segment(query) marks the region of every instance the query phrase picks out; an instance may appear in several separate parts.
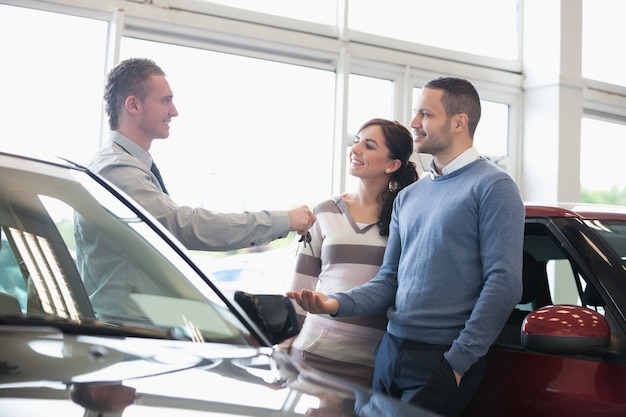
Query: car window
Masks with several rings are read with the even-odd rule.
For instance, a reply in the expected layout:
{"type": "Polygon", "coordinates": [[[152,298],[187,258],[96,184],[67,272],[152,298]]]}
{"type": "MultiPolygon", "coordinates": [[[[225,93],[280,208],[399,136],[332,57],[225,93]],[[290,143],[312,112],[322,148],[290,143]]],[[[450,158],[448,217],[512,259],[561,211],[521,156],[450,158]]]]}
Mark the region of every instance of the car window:
{"type": "Polygon", "coordinates": [[[571,262],[567,259],[553,259],[546,262],[547,275],[551,301],[555,304],[565,304],[582,305],[580,289],[584,290],[586,283],[579,275],[574,274],[571,262]]]}
{"type": "Polygon", "coordinates": [[[604,303],[595,290],[589,277],[584,276],[580,268],[572,258],[571,254],[564,250],[560,239],[548,225],[541,221],[534,222],[530,220],[525,226],[523,272],[523,296],[508,319],[496,343],[521,347],[520,332],[522,323],[527,314],[534,310],[547,305],[560,304],[566,304],[590,307],[604,315],[604,303]]]}
{"type": "MultiPolygon", "coordinates": [[[[584,294],[594,292],[591,278],[584,275],[582,267],[573,258],[573,254],[569,253],[564,249],[567,245],[563,244],[561,238],[545,224],[538,223],[526,223],[524,250],[529,253],[537,264],[534,270],[534,277],[526,275],[524,285],[536,288],[536,293],[531,302],[524,305],[527,310],[531,310],[550,304],[566,304],[591,306],[597,308],[602,312],[602,306],[599,301],[595,306],[591,302],[597,302],[584,294]],[[534,279],[538,280],[539,284],[531,282],[534,279]]],[[[527,270],[533,269],[524,264],[527,270]]]]}
{"type": "Polygon", "coordinates": [[[611,247],[616,253],[622,261],[622,262],[626,267],[626,222],[622,221],[613,221],[605,220],[601,221],[595,220],[586,220],[585,223],[603,238],[611,247]]]}
{"type": "Polygon", "coordinates": [[[177,247],[161,237],[163,230],[157,231],[85,173],[77,171],[73,174],[30,173],[0,167],[0,286],[2,313],[20,317],[71,320],[94,320],[109,324],[138,326],[176,333],[187,339],[247,343],[245,328],[197,272],[179,255],[177,247]]]}
{"type": "Polygon", "coordinates": [[[10,247],[7,235],[4,228],[0,228],[0,271],[2,271],[2,275],[0,275],[0,292],[12,296],[18,301],[19,305],[25,308],[27,297],[27,288],[20,272],[18,263],[10,247]]]}

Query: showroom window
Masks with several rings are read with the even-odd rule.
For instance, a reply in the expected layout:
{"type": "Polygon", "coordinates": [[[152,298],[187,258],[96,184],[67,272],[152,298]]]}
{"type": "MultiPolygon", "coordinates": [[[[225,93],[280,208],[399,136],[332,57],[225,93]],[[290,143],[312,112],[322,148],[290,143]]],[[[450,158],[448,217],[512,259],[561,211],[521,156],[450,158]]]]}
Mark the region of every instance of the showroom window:
{"type": "MultiPolygon", "coordinates": [[[[348,5],[348,25],[349,29],[373,35],[454,51],[508,60],[519,60],[519,0],[476,0],[472,1],[444,0],[437,1],[415,0],[389,0],[382,2],[376,0],[310,0],[294,2],[289,0],[268,0],[260,2],[256,0],[199,0],[207,5],[216,4],[277,16],[330,25],[336,25],[338,8],[346,1],[348,5]],[[446,21],[443,25],[438,17],[444,16],[446,21]]],[[[191,9],[199,9],[189,0],[173,0],[179,8],[182,4],[191,9]]],[[[201,10],[211,10],[209,5],[201,10]]]]}
{"type": "Polygon", "coordinates": [[[290,18],[317,23],[334,25],[336,21],[337,5],[337,0],[308,0],[304,1],[282,0],[266,0],[262,1],[254,0],[200,0],[201,2],[219,4],[230,7],[238,8],[262,13],[290,18]]]}
{"type": "MultiPolygon", "coordinates": [[[[374,116],[395,119],[408,125],[411,117],[411,88],[420,81],[446,72],[472,79],[491,89],[483,99],[483,118],[477,132],[477,149],[491,158],[514,165],[518,162],[510,157],[515,141],[515,108],[519,87],[514,69],[501,67],[498,60],[519,60],[518,0],[479,0],[490,16],[459,1],[453,17],[446,13],[446,25],[426,26],[437,19],[422,19],[422,15],[442,16],[439,2],[403,2],[392,0],[383,5],[366,0],[324,0],[293,3],[285,0],[252,1],[240,0],[160,0],[156,2],[133,2],[115,13],[100,5],[87,5],[79,0],[46,0],[29,2],[27,7],[47,9],[60,13],[0,5],[0,32],[8,64],[0,68],[2,79],[15,80],[1,110],[8,117],[8,140],[25,152],[48,151],[86,163],[99,146],[108,126],[102,110],[102,93],[108,58],[150,57],[166,71],[180,115],[172,120],[170,138],[155,141],[150,152],[158,163],[170,193],[181,204],[225,212],[270,209],[285,210],[301,204],[312,206],[338,191],[354,189],[344,163],[352,137],[360,125],[374,116]],[[336,108],[336,97],[341,96],[336,77],[349,73],[344,106],[336,108]],[[348,4],[348,31],[337,25],[338,6],[348,4]],[[447,38],[450,26],[466,27],[469,20],[473,24],[459,36],[447,38]],[[117,23],[108,34],[108,20],[117,23]],[[388,47],[391,41],[402,47],[388,47]],[[457,24],[454,16],[464,18],[457,24]]],[[[286,249],[293,260],[295,241],[292,236],[272,243],[272,249],[286,249]]],[[[264,259],[251,269],[266,269],[264,259]]]]}
{"type": "Polygon", "coordinates": [[[623,19],[626,12],[626,3],[622,0],[583,0],[582,44],[582,75],[587,78],[618,85],[626,86],[626,62],[623,58],[622,51],[622,41],[626,36],[626,27],[623,23],[623,19]]]}
{"type": "Polygon", "coordinates": [[[518,0],[481,0],[469,1],[447,0],[434,1],[420,0],[389,0],[382,2],[375,0],[358,0],[349,2],[349,28],[380,36],[467,53],[511,60],[518,60],[518,0]],[[443,24],[441,18],[445,20],[443,24]]]}
{"type": "MultiPolygon", "coordinates": [[[[133,56],[151,57],[163,68],[174,93],[174,102],[180,115],[172,120],[169,139],[154,141],[151,152],[158,164],[171,195],[178,203],[223,212],[235,212],[265,210],[286,210],[305,204],[311,206],[328,197],[331,189],[334,123],[335,74],[329,71],[236,55],[124,37],[121,44],[121,59],[133,56]]],[[[223,290],[230,294],[234,288],[255,292],[281,292],[292,270],[296,245],[295,232],[289,238],[275,240],[266,247],[230,252],[192,251],[195,261],[206,271],[212,274],[223,290]]]]}
{"type": "Polygon", "coordinates": [[[624,177],[623,159],[626,154],[626,125],[595,118],[584,117],[581,123],[581,156],[580,167],[581,201],[591,203],[626,205],[626,183],[624,177]]]}
{"type": "Polygon", "coordinates": [[[355,136],[358,132],[359,127],[369,120],[375,118],[380,118],[393,119],[393,93],[394,83],[388,80],[352,74],[349,78],[348,106],[348,120],[347,124],[348,136],[346,139],[347,144],[345,156],[345,166],[344,171],[345,179],[345,191],[355,191],[358,184],[358,179],[349,174],[349,153],[355,136]]]}
{"type": "Polygon", "coordinates": [[[157,161],[171,194],[181,203],[223,212],[250,210],[286,210],[302,204],[312,204],[328,196],[331,183],[335,77],[333,72],[229,54],[123,37],[121,48],[121,59],[133,56],[151,57],[162,67],[174,92],[174,102],[180,115],[171,122],[170,138],[154,141],[151,152],[157,161]]]}
{"type": "Polygon", "coordinates": [[[374,118],[392,118],[393,112],[393,90],[394,86],[393,82],[389,80],[351,74],[349,79],[348,108],[348,130],[352,135],[356,134],[359,127],[368,120],[374,118]]]}
{"type": "Polygon", "coordinates": [[[96,151],[100,134],[103,83],[107,34],[107,22],[100,20],[6,5],[0,5],[0,42],[2,53],[2,64],[0,70],[3,97],[0,103],[0,113],[2,117],[2,137],[0,141],[0,149],[47,156],[57,155],[82,162],[96,151]]]}

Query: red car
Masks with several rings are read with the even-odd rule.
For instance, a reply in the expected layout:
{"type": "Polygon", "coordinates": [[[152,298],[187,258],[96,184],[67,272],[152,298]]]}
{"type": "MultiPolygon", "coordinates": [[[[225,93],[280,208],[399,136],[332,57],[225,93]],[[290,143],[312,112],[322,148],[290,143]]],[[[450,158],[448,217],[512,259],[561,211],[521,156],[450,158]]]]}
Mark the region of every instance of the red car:
{"type": "Polygon", "coordinates": [[[563,417],[626,416],[626,207],[569,204],[541,205],[526,204],[523,281],[524,290],[522,299],[509,318],[499,338],[490,350],[485,377],[475,397],[464,413],[464,417],[563,417]]]}

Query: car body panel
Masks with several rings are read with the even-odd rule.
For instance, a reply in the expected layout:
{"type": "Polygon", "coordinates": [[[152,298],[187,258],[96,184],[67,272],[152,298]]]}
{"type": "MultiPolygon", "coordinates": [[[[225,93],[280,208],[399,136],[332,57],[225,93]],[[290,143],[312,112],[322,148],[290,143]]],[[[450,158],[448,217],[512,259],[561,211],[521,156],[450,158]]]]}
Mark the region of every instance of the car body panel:
{"type": "Polygon", "coordinates": [[[298,333],[293,304],[283,295],[234,292],[234,297],[226,296],[214,279],[193,262],[187,250],[157,221],[115,186],[81,166],[60,159],[42,160],[0,152],[0,416],[26,415],[83,416],[255,416],[303,416],[308,412],[339,416],[412,416],[437,417],[434,413],[405,404],[300,365],[278,349],[277,343],[298,333]],[[98,293],[88,290],[84,273],[91,265],[80,257],[85,248],[77,237],[77,224],[90,226],[94,235],[110,242],[113,271],[134,285],[107,304],[95,303],[98,293]],[[124,314],[115,311],[117,304],[133,306],[124,314]]]}
{"type": "Polygon", "coordinates": [[[533,416],[543,417],[570,416],[626,416],[626,320],[624,314],[626,307],[626,208],[622,207],[575,204],[527,204],[524,250],[532,256],[532,261],[524,264],[524,292],[535,292],[516,307],[500,337],[489,351],[485,376],[475,397],[463,415],[467,417],[508,416],[512,417],[533,416]],[[536,272],[530,273],[532,263],[537,267],[536,272]]]}
{"type": "Polygon", "coordinates": [[[486,373],[479,393],[464,414],[468,416],[494,417],[498,416],[517,417],[533,416],[540,417],[558,416],[579,417],[602,416],[623,416],[626,412],[626,383],[626,367],[622,364],[610,364],[578,357],[565,358],[554,355],[547,355],[524,351],[517,351],[495,348],[490,352],[486,373]]]}
{"type": "Polygon", "coordinates": [[[118,409],[92,414],[103,416],[153,416],[157,415],[196,416],[236,415],[245,416],[303,416],[308,412],[337,416],[379,416],[383,415],[436,417],[437,415],[328,377],[314,370],[300,367],[286,354],[268,347],[248,347],[219,344],[131,337],[107,337],[67,334],[55,328],[35,327],[0,326],[2,353],[0,380],[0,415],[52,415],[75,416],[92,415],[83,405],[70,399],[70,394],[76,386],[118,388],[125,389],[116,397],[107,398],[107,404],[118,409]],[[131,389],[133,396],[130,400],[124,394],[131,389]]]}

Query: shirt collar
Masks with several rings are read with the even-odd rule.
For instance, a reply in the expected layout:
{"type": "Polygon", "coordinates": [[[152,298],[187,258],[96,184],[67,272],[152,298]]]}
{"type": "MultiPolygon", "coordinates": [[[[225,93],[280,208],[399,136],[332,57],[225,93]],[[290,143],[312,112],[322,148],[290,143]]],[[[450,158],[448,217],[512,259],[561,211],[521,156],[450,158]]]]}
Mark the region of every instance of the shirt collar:
{"type": "Polygon", "coordinates": [[[119,146],[126,152],[132,156],[136,158],[141,162],[147,167],[150,168],[152,164],[152,158],[150,154],[144,150],[132,140],[124,135],[116,131],[110,131],[110,141],[117,144],[119,146]]]}
{"type": "MultiPolygon", "coordinates": [[[[442,175],[447,175],[469,164],[479,158],[479,154],[475,147],[470,147],[465,151],[458,156],[446,166],[442,168],[442,175]]],[[[429,167],[430,174],[431,178],[439,176],[436,171],[434,163],[434,160],[431,160],[429,167]]]]}

